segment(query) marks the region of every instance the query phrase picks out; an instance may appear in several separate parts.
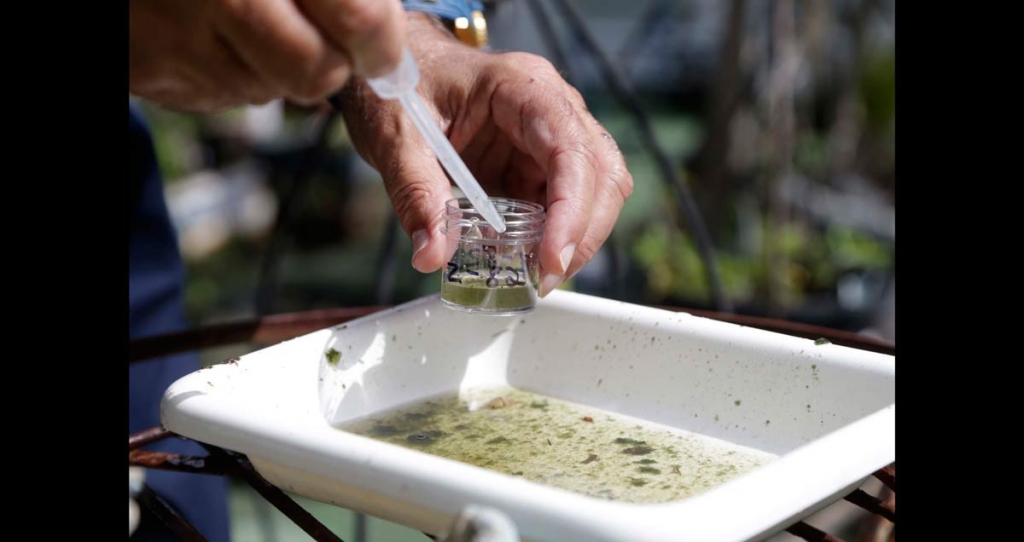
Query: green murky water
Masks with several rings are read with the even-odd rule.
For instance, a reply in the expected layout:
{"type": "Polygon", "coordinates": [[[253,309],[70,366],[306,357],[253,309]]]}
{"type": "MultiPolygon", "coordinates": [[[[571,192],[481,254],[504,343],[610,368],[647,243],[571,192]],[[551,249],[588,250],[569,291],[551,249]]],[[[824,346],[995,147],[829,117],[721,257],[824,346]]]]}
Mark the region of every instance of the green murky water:
{"type": "Polygon", "coordinates": [[[450,303],[463,307],[494,311],[513,310],[531,308],[536,304],[537,296],[536,290],[527,286],[500,286],[491,288],[482,282],[462,284],[448,281],[442,283],[441,292],[441,298],[450,303]]]}
{"type": "Polygon", "coordinates": [[[344,425],[343,430],[552,486],[599,498],[638,503],[655,503],[679,500],[694,496],[773,460],[777,456],[689,432],[652,427],[612,413],[511,388],[477,391],[466,398],[451,396],[438,397],[344,425]]]}

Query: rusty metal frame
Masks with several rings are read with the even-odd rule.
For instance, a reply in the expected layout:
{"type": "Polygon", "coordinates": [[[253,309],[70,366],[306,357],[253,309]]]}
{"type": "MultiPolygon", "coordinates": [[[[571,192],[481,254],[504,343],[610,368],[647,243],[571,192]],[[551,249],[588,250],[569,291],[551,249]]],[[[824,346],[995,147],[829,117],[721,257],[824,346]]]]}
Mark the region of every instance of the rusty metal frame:
{"type": "MultiPolygon", "coordinates": [[[[129,364],[177,353],[239,343],[272,344],[368,315],[387,307],[377,306],[325,310],[275,315],[244,322],[217,325],[165,335],[134,340],[129,344],[129,364]]],[[[263,478],[244,455],[202,443],[208,454],[201,457],[161,452],[145,451],[143,447],[167,438],[184,438],[159,426],[129,435],[129,466],[189,473],[234,477],[242,479],[316,541],[341,542],[341,539],[281,490],[263,478]]],[[[722,321],[808,338],[824,338],[841,345],[895,355],[895,343],[825,328],[769,319],[685,309],[689,313],[722,321]]],[[[871,542],[887,542],[894,539],[895,519],[895,463],[873,473],[884,486],[879,496],[874,496],[858,488],[843,498],[871,514],[864,539],[871,542]]],[[[138,497],[139,502],[185,542],[201,542],[207,539],[166,501],[149,488],[143,488],[138,497]]],[[[787,527],[786,532],[809,542],[844,542],[838,538],[801,521],[787,527]]],[[[660,307],[676,311],[685,310],[675,307],[660,307]]]]}

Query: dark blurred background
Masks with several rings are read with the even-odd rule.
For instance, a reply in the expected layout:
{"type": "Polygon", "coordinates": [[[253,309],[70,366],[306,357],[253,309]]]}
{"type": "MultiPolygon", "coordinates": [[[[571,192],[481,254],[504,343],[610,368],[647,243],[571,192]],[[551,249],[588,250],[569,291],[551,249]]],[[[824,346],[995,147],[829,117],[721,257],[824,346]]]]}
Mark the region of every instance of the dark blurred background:
{"type": "MultiPolygon", "coordinates": [[[[492,49],[534,52],[549,59],[582,91],[593,113],[617,139],[637,185],[606,248],[567,287],[581,292],[639,303],[715,309],[782,318],[894,339],[895,155],[895,10],[893,1],[642,0],[607,2],[575,0],[572,4],[628,89],[618,94],[556,2],[513,0],[489,5],[488,22],[492,49]],[[693,226],[655,153],[629,100],[643,108],[664,162],[692,194],[715,252],[721,296],[716,300],[693,226]]],[[[319,161],[309,160],[325,115],[278,102],[204,117],[171,113],[143,103],[153,128],[170,207],[188,266],[188,312],[195,326],[269,313],[406,301],[439,290],[439,277],[420,275],[409,266],[410,244],[400,229],[388,229],[393,217],[378,175],[354,154],[341,119],[331,123],[319,161]]]]}

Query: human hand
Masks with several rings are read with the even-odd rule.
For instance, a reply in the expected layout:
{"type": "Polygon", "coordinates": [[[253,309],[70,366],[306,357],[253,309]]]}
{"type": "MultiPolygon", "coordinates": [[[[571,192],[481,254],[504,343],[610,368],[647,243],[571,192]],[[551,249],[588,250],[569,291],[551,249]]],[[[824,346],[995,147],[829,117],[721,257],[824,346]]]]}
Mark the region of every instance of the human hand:
{"type": "Polygon", "coordinates": [[[405,16],[398,0],[136,0],[129,3],[129,93],[173,109],[192,112],[213,112],[244,104],[263,104],[280,97],[305,104],[321,101],[342,88],[352,74],[375,77],[391,72],[400,61],[404,37],[405,16]]]}
{"type": "MultiPolygon", "coordinates": [[[[488,54],[459,43],[421,14],[408,16],[409,45],[422,75],[417,89],[458,152],[490,196],[505,196],[543,204],[548,212],[540,250],[541,274],[540,296],[544,296],[590,261],[610,234],[626,199],[631,195],[634,183],[614,140],[590,114],[581,95],[543,58],[523,53],[488,54]]],[[[446,201],[452,198],[451,186],[434,154],[396,101],[379,99],[363,81],[353,80],[343,93],[343,111],[353,142],[361,155],[381,173],[390,199],[403,227],[414,243],[413,267],[426,274],[444,265],[448,256],[441,228],[446,201]]]]}

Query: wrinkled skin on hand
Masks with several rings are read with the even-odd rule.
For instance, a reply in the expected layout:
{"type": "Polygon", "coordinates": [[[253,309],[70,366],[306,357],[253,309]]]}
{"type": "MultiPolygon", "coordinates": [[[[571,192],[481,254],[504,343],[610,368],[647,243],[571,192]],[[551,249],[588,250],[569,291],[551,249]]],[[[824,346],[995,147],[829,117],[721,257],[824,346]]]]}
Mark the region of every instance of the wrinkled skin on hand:
{"type": "MultiPolygon", "coordinates": [[[[539,255],[542,269],[541,296],[546,294],[589,262],[610,234],[622,208],[633,189],[633,179],[614,140],[590,114],[580,93],[566,83],[546,59],[525,53],[488,53],[463,45],[423,15],[410,14],[407,23],[409,46],[422,74],[417,89],[455,148],[490,196],[504,196],[536,202],[546,207],[547,218],[539,255]]],[[[389,196],[406,233],[411,236],[414,250],[412,266],[423,273],[434,272],[447,262],[446,244],[440,231],[446,201],[452,198],[451,186],[435,156],[397,101],[379,99],[364,82],[354,78],[344,91],[343,112],[354,143],[361,156],[381,173],[389,196]]]]}

